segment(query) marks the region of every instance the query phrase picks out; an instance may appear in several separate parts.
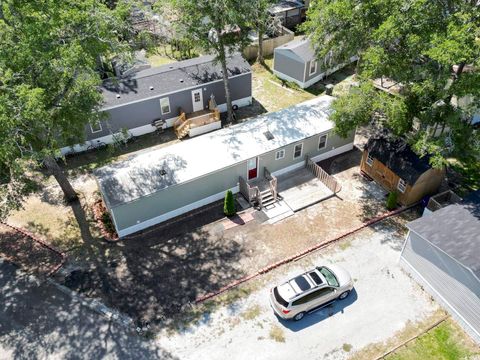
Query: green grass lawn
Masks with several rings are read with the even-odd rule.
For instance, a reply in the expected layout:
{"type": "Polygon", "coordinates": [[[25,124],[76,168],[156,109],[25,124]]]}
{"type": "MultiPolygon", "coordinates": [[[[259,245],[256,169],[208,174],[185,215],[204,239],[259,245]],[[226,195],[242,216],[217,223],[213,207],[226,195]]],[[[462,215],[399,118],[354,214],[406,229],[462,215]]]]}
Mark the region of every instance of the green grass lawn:
{"type": "Polygon", "coordinates": [[[474,344],[452,320],[448,319],[447,320],[417,339],[398,350],[393,354],[385,358],[389,360],[410,360],[425,359],[446,360],[471,359],[480,354],[480,350],[475,348],[474,344]]]}

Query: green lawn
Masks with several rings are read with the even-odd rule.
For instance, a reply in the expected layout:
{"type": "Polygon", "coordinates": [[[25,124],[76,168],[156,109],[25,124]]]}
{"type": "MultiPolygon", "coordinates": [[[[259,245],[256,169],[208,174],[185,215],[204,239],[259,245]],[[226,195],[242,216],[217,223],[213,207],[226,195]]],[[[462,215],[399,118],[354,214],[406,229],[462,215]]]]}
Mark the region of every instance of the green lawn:
{"type": "Polygon", "coordinates": [[[426,359],[444,360],[473,359],[475,355],[480,355],[480,350],[475,348],[474,344],[452,320],[448,319],[447,320],[414,341],[401,348],[393,354],[385,358],[389,360],[409,360],[426,359]]]}

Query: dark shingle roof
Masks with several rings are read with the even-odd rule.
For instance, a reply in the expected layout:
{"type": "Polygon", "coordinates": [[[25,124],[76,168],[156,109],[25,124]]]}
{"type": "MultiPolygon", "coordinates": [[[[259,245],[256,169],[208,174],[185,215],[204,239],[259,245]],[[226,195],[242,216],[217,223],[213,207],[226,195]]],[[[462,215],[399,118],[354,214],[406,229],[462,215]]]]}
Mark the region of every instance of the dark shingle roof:
{"type": "MultiPolygon", "coordinates": [[[[175,92],[199,85],[222,79],[222,75],[221,64],[214,62],[214,57],[209,55],[165,65],[141,71],[120,79],[109,79],[104,82],[101,88],[104,98],[104,108],[109,108],[118,106],[152,97],[160,96],[164,94],[175,92]]],[[[230,76],[238,75],[251,72],[251,68],[247,61],[239,54],[235,54],[227,59],[227,69],[230,76]]]]}
{"type": "Polygon", "coordinates": [[[434,245],[465,266],[469,268],[480,278],[480,191],[478,191],[458,204],[453,204],[436,211],[432,214],[418,219],[407,224],[407,227],[434,245]]]}
{"type": "Polygon", "coordinates": [[[381,162],[401,178],[410,184],[413,185],[422,174],[431,168],[428,156],[421,157],[414,153],[405,141],[399,138],[388,137],[370,138],[366,146],[366,148],[371,156],[381,162]]]}
{"type": "Polygon", "coordinates": [[[298,56],[305,62],[309,61],[316,58],[314,50],[310,40],[307,38],[299,38],[301,39],[296,39],[289,42],[283,45],[278,47],[278,49],[283,49],[291,51],[298,56]]]}

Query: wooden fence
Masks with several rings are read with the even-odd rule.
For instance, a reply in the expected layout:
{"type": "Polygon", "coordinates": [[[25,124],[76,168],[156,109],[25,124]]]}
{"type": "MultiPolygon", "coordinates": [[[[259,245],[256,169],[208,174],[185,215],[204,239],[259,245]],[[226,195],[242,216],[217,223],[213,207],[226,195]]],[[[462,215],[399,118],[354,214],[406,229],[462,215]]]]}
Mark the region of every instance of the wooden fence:
{"type": "Polygon", "coordinates": [[[307,155],[306,158],[306,167],[323,183],[334,193],[338,193],[341,189],[341,185],[338,183],[334,177],[330,175],[318,165],[307,155]]]}

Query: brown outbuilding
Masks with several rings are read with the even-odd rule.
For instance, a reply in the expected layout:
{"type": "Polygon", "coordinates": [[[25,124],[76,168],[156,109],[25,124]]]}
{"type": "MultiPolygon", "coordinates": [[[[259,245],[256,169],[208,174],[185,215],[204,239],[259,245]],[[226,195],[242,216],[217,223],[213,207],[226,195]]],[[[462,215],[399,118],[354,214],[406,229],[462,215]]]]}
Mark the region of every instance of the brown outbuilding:
{"type": "Polygon", "coordinates": [[[420,200],[424,197],[433,194],[437,192],[445,175],[445,169],[438,169],[432,168],[429,162],[429,156],[420,157],[412,151],[412,150],[403,139],[383,135],[370,138],[363,151],[360,167],[362,172],[373,179],[388,191],[394,191],[398,193],[398,202],[402,205],[410,205],[420,200]]]}

